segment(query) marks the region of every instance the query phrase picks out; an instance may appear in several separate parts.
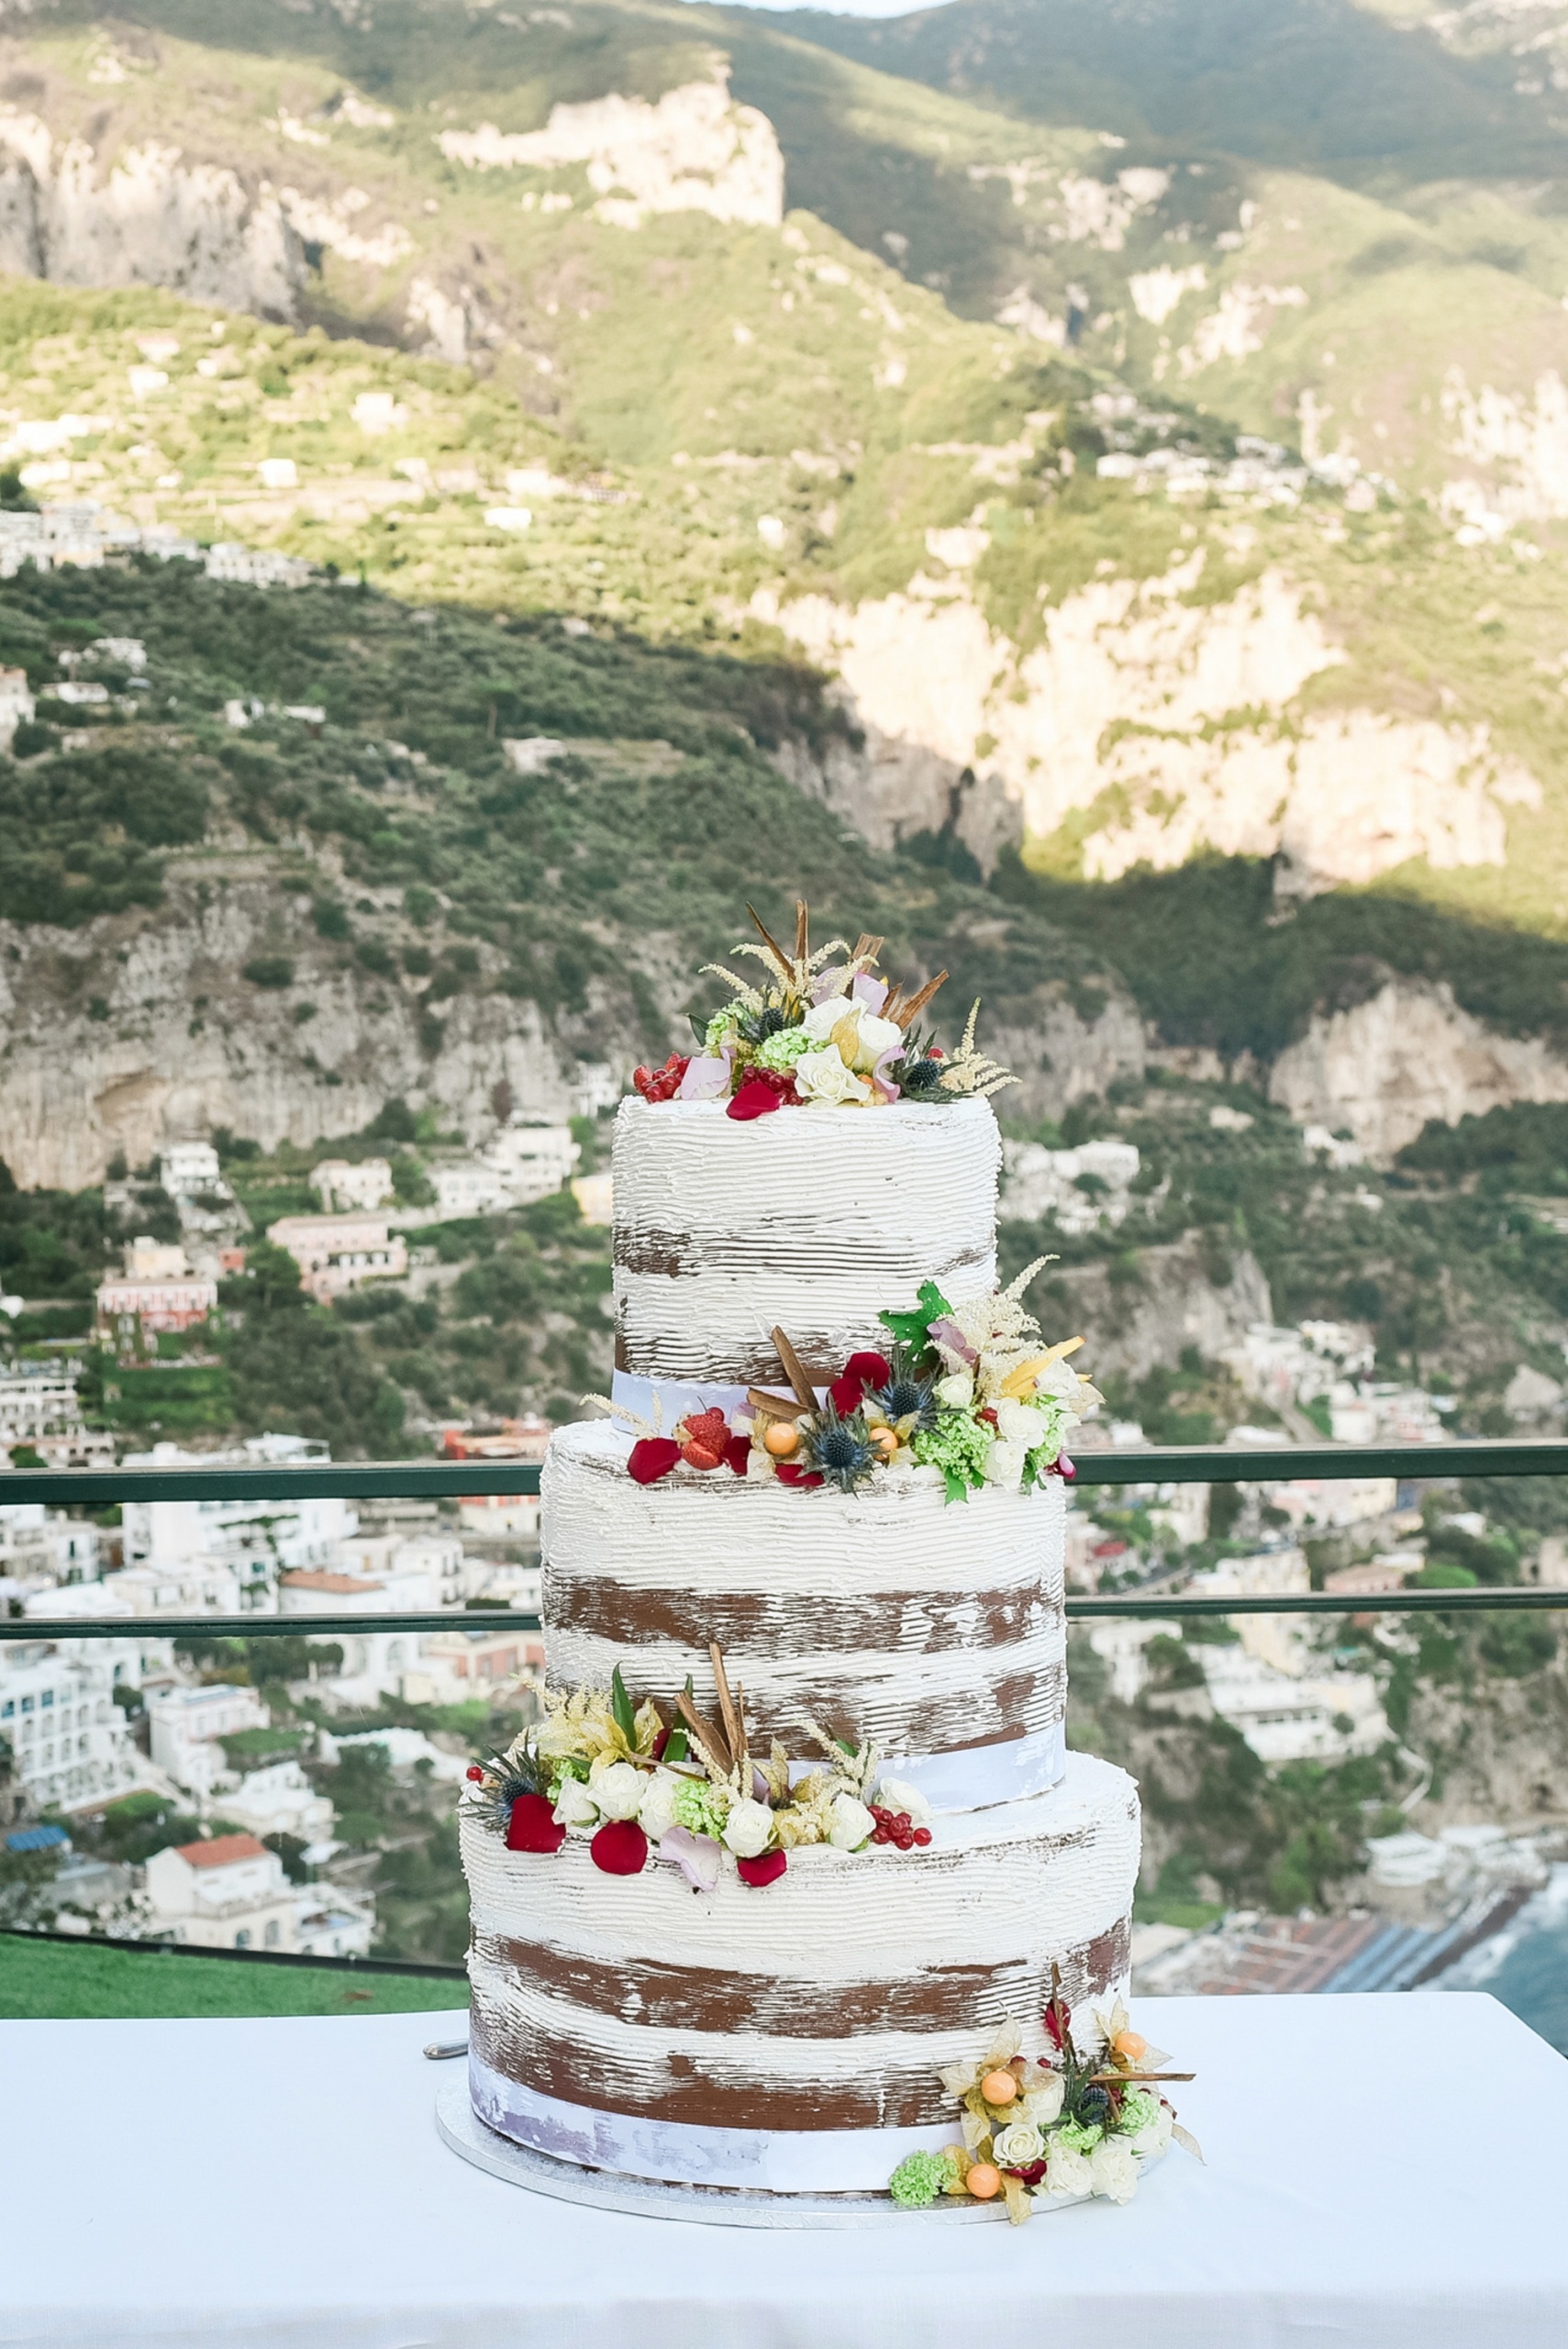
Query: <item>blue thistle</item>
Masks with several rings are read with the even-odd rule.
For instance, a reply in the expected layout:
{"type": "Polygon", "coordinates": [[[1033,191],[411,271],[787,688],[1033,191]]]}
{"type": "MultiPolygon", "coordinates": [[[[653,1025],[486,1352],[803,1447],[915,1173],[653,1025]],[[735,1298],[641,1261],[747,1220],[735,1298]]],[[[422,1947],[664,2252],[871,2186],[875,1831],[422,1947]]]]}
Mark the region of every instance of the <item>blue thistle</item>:
{"type": "Polygon", "coordinates": [[[890,1378],[881,1386],[868,1391],[867,1399],[899,1433],[904,1442],[919,1430],[935,1426],[939,1410],[932,1379],[918,1375],[912,1365],[911,1351],[902,1344],[894,1349],[890,1378]]]}
{"type": "Polygon", "coordinates": [[[865,1420],[861,1411],[842,1416],[829,1401],[818,1418],[802,1424],[802,1464],[807,1464],[845,1493],[851,1491],[875,1467],[879,1456],[870,1442],[865,1420]]]}

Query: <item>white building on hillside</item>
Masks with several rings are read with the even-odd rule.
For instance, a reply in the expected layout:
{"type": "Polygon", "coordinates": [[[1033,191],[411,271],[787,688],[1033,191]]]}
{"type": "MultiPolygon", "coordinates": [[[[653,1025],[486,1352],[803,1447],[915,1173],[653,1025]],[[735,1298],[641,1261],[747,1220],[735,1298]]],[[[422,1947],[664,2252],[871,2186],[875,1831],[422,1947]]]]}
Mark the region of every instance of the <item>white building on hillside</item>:
{"type": "Polygon", "coordinates": [[[242,1832],[164,1849],[147,1862],[146,1884],[152,1932],[183,1945],[217,1949],[269,1949],[295,1954],[344,1955],[368,1954],[374,1913],[362,1897],[350,1898],[336,1887],[295,1887],[288,1882],[280,1859],[253,1835],[242,1832]]]}
{"type": "Polygon", "coordinates": [[[1282,1673],[1247,1647],[1204,1645],[1198,1648],[1215,1712],[1232,1724],[1263,1762],[1273,1766],[1304,1759],[1329,1763],[1374,1753],[1392,1736],[1373,1675],[1359,1672],[1282,1673]]]}
{"type": "Polygon", "coordinates": [[[555,1193],[569,1179],[582,1153],[567,1127],[508,1125],[501,1130],[477,1158],[432,1167],[429,1176],[437,1193],[436,1221],[505,1211],[555,1193]]]}
{"type": "Polygon", "coordinates": [[[225,1189],[217,1149],[206,1142],[187,1141],[170,1144],[161,1154],[159,1161],[160,1183],[172,1197],[225,1189]]]}
{"type": "Polygon", "coordinates": [[[25,669],[0,668],[0,750],[9,751],[18,724],[33,720],[35,713],[35,703],[25,669]]]}
{"type": "Polygon", "coordinates": [[[140,1758],[112,1690],[127,1666],[118,1641],[31,1641],[0,1645],[0,1735],[11,1748],[13,1770],[34,1809],[74,1809],[116,1798],[141,1782],[140,1758]]]}
{"type": "MultiPolygon", "coordinates": [[[[221,1611],[276,1612],[278,1581],[287,1572],[335,1566],[339,1543],[357,1530],[357,1513],[339,1497],[302,1496],[297,1498],[127,1502],[123,1511],[124,1553],[128,1570],[146,1569],[167,1584],[188,1579],[223,1588],[231,1582],[234,1596],[221,1611]]],[[[177,1445],[160,1443],[148,1454],[130,1456],[127,1466],[215,1465],[225,1460],[254,1466],[269,1463],[326,1460],[326,1447],[301,1438],[265,1436],[249,1440],[239,1451],[218,1455],[184,1453],[177,1445]]]]}
{"type": "Polygon", "coordinates": [[[1133,1143],[1108,1138],[1062,1150],[1051,1150],[1039,1143],[1010,1141],[1005,1143],[1001,1214],[1012,1219],[1033,1221],[1052,1214],[1062,1231],[1076,1234],[1092,1230],[1103,1222],[1114,1226],[1124,1220],[1130,1208],[1130,1189],[1140,1172],[1140,1152],[1133,1143]]]}
{"type": "Polygon", "coordinates": [[[394,1181],[389,1162],[380,1156],[355,1162],[331,1158],[318,1163],[311,1171],[310,1185],[321,1199],[324,1211],[330,1214],[357,1210],[369,1214],[393,1199],[394,1181]]]}
{"type": "Polygon", "coordinates": [[[245,1730],[267,1727],[270,1716],[254,1688],[241,1685],[211,1684],[198,1687],[178,1687],[150,1697],[147,1700],[152,1762],[178,1784],[201,1798],[209,1796],[227,1766],[220,1740],[245,1730]]]}

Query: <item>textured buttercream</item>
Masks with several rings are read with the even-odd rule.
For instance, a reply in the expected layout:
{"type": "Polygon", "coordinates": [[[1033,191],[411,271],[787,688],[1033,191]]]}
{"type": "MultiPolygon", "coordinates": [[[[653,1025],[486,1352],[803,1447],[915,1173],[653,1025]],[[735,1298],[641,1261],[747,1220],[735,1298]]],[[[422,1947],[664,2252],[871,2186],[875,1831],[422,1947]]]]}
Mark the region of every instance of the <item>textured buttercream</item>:
{"type": "Polygon", "coordinates": [[[940,1479],[883,1475],[851,1495],[686,1469],[643,1487],[626,1473],[629,1440],[611,1423],[573,1425],[553,1438],[542,1476],[542,1527],[548,1671],[553,1682],[606,1686],[617,1663],[630,1689],[672,1697],[691,1672],[703,1702],[712,1699],[708,1642],[722,1645],[729,1675],[742,1683],[762,1748],[773,1734],[804,1757],[798,1724],[809,1713],[838,1732],[874,1739],[886,1756],[929,1754],[1030,1735],[1061,1723],[1065,1711],[1064,1497],[1059,1479],[1023,1494],[988,1487],[949,1504],[940,1479]]]}
{"type": "Polygon", "coordinates": [[[628,1097],[618,1110],[614,1144],[615,1295],[619,1364],[631,1372],[690,1382],[778,1379],[771,1330],[782,1325],[806,1364],[833,1376],[856,1348],[887,1343],[879,1312],[912,1306],[922,1282],[934,1278],[956,1305],[995,1285],[995,1221],[1001,1141],[987,1103],[973,1098],[940,1107],[899,1103],[873,1110],[814,1105],[748,1121],[730,1120],[721,1102],[649,1103],[628,1097]]]}

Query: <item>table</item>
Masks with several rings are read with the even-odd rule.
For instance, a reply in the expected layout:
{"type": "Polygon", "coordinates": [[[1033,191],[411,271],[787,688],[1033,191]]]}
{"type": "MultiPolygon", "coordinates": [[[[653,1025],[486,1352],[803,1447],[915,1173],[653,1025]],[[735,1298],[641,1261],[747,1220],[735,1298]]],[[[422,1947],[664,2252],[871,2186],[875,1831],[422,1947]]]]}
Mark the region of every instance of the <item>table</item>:
{"type": "Polygon", "coordinates": [[[1028,2223],[782,2234],[661,2223],[537,2197],[480,2173],[440,2143],[433,2121],[434,2089],[449,2067],[422,2060],[423,2043],[462,2034],[462,2016],[0,2024],[0,2343],[183,2349],[1063,2349],[1079,2343],[1123,2349],[1562,2349],[1568,2337],[1568,2064],[1485,1994],[1429,1995],[1147,1999],[1135,2017],[1198,2076],[1179,2100],[1208,2158],[1202,2167],[1174,2149],[1125,2209],[1099,2202],[1028,2223]]]}

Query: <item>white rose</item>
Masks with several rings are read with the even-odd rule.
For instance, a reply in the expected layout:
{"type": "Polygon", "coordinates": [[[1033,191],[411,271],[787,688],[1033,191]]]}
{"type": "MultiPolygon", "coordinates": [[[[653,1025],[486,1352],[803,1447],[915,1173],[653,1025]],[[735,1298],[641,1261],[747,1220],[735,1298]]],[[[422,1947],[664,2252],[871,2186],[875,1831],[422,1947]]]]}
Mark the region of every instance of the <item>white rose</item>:
{"type": "Polygon", "coordinates": [[[651,1842],[657,1844],[673,1823],[673,1802],[679,1781],[668,1772],[659,1772],[644,1782],[645,1790],[638,1816],[639,1821],[651,1842]]]}
{"type": "Polygon", "coordinates": [[[1041,2072],[1035,2076],[1021,2099],[1019,2108],[1020,2117],[1039,2126],[1049,2126],[1060,2118],[1064,2098],[1064,2081],[1059,2074],[1041,2072]]]}
{"type": "Polygon", "coordinates": [[[902,1045],[904,1033],[895,1022],[880,1018],[862,1009],[859,1015],[857,1045],[854,1056],[856,1068],[870,1072],[883,1054],[902,1045]]]}
{"type": "Polygon", "coordinates": [[[1084,2195],[1093,2192],[1093,2173],[1089,2157],[1073,2148],[1051,2142],[1048,2148],[1048,2166],[1043,2187],[1045,2193],[1051,2196],[1084,2195]]]}
{"type": "Polygon", "coordinates": [[[765,1850],[772,1838],[773,1827],[773,1814],[768,1806],[750,1798],[743,1798],[733,1805],[723,1827],[723,1842],[738,1858],[749,1859],[757,1857],[765,1850]]]}
{"type": "Polygon", "coordinates": [[[1129,2141],[1135,2154],[1148,2158],[1162,2154],[1170,2142],[1173,2124],[1173,2115],[1169,2108],[1162,2102],[1155,2118],[1129,2141]]]}
{"type": "Polygon", "coordinates": [[[830,1813],[833,1822],[828,1840],[832,1846],[840,1850],[853,1851],[864,1843],[873,1832],[875,1823],[869,1809],[851,1796],[840,1793],[833,1801],[830,1813]]]}
{"type": "Polygon", "coordinates": [[[1129,2142],[1126,2137],[1113,2134],[1105,2138],[1093,2150],[1088,2158],[1093,2192],[1121,2205],[1129,2201],[1136,2191],[1138,2181],[1138,2165],[1129,2142]]]}
{"type": "Polygon", "coordinates": [[[797,1090],[807,1099],[835,1104],[862,1103],[869,1098],[871,1089],[866,1080],[848,1067],[835,1048],[802,1054],[794,1065],[793,1073],[797,1090]]]}
{"type": "Polygon", "coordinates": [[[995,1405],[998,1432],[1002,1441],[1021,1445],[1026,1452],[1035,1448],[1046,1440],[1050,1431],[1046,1417],[1030,1404],[1010,1397],[1003,1397],[995,1405]]]}
{"type": "Polygon", "coordinates": [[[1022,1443],[999,1440],[992,1445],[984,1460],[983,1474],[984,1481],[1006,1490],[1016,1490],[1020,1486],[1027,1453],[1022,1443]]]}
{"type": "Polygon", "coordinates": [[[913,1827],[929,1826],[932,1815],[930,1806],[924,1796],[914,1787],[895,1777],[884,1776],[878,1782],[877,1798],[880,1805],[897,1814],[907,1814],[913,1827]]]}
{"type": "Polygon", "coordinates": [[[962,1408],[970,1404],[973,1396],[973,1380],[972,1372],[966,1368],[954,1371],[937,1382],[934,1390],[936,1400],[946,1408],[962,1408]]]}
{"type": "Polygon", "coordinates": [[[836,995],[808,1008],[801,1023],[808,1036],[817,1044],[825,1044],[841,1021],[857,1014],[858,1007],[845,995],[836,995]]]}
{"type": "Polygon", "coordinates": [[[1028,2121],[1018,2121],[994,2133],[993,2143],[995,2159],[998,2164],[1007,2166],[1019,2166],[1038,2160],[1044,2152],[1044,2140],[1040,2130],[1028,2121]]]}
{"type": "Polygon", "coordinates": [[[574,1777],[569,1776],[562,1782],[553,1815],[557,1821],[570,1827],[586,1826],[596,1822],[600,1816],[597,1802],[585,1785],[574,1777]]]}
{"type": "Polygon", "coordinates": [[[588,1790],[605,1819],[619,1820],[636,1818],[640,1808],[645,1789],[644,1776],[629,1763],[616,1762],[606,1765],[596,1765],[591,1773],[588,1790]]]}

